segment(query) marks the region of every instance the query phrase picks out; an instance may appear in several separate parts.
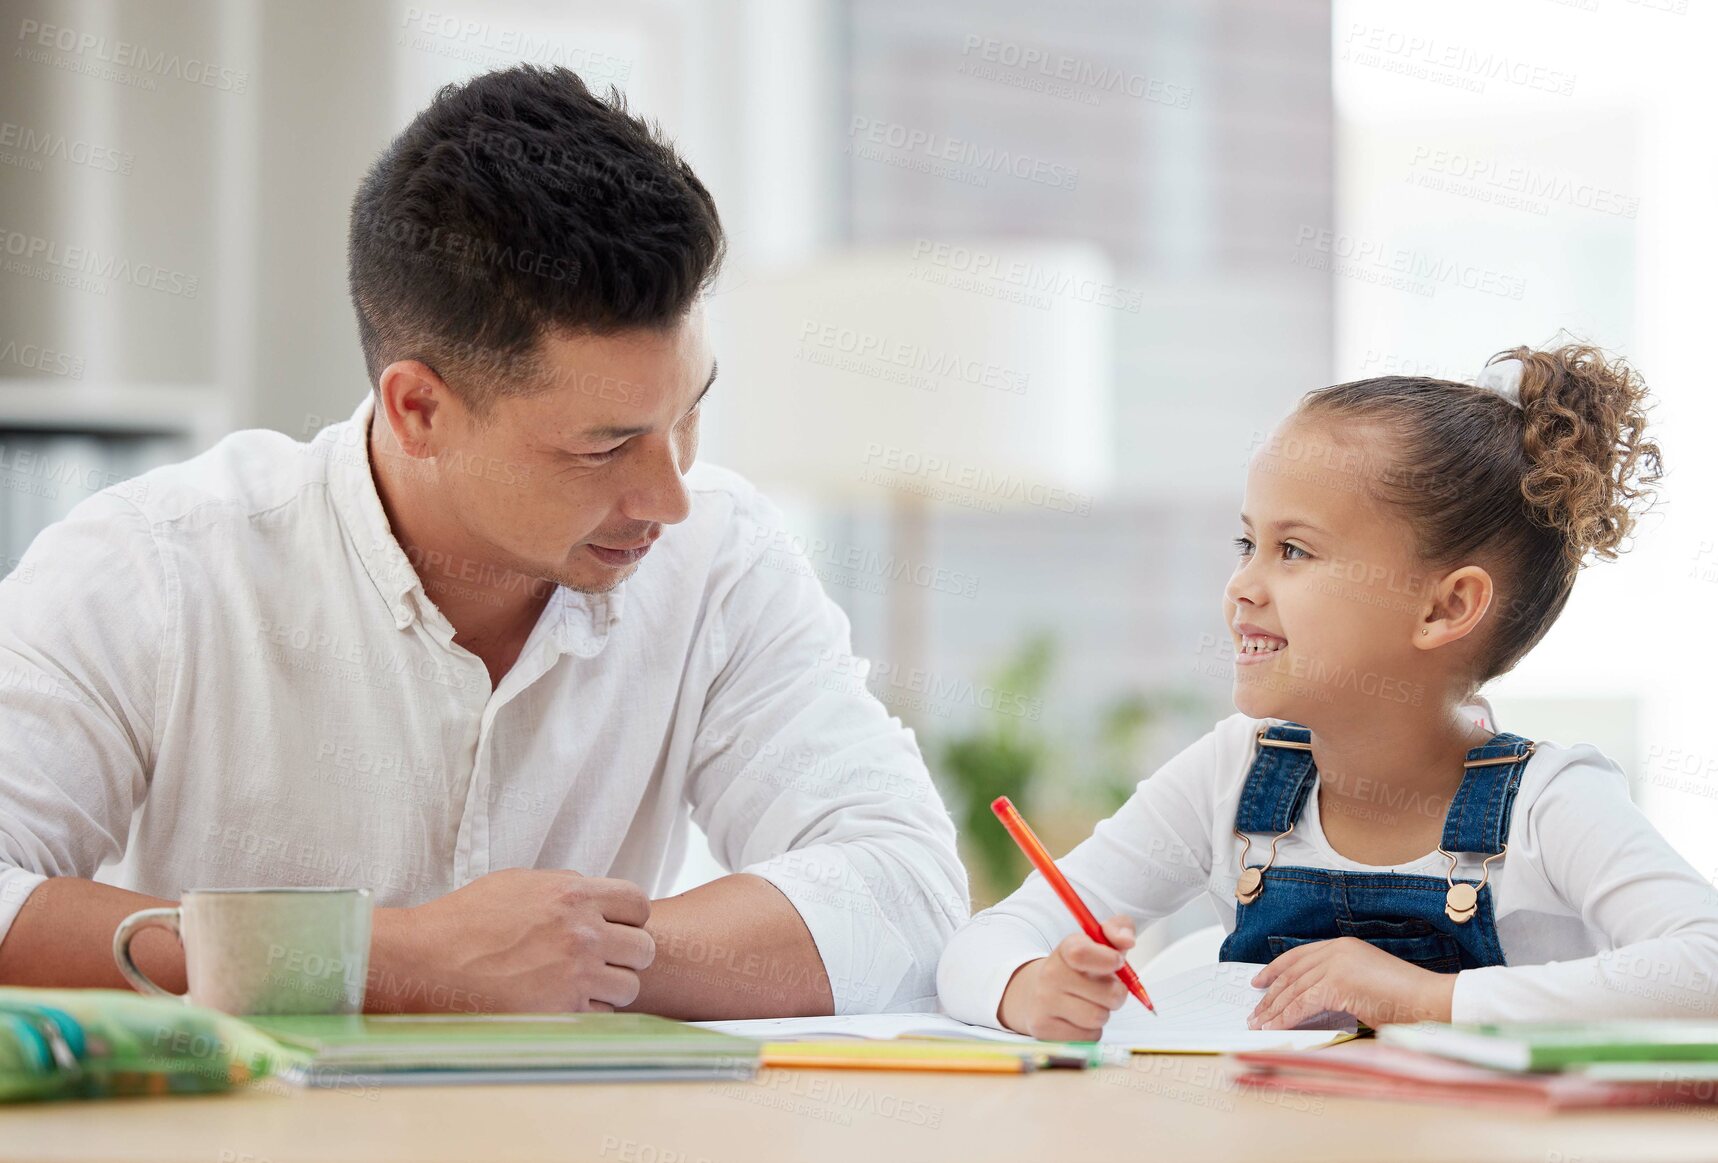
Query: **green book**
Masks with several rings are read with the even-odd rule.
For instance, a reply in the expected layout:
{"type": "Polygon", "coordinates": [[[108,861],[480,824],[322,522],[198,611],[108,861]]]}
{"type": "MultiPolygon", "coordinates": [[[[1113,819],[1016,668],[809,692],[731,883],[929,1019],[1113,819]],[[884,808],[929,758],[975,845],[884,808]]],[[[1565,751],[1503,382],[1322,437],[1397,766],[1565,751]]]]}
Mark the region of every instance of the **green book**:
{"type": "Polygon", "coordinates": [[[325,1015],[258,1016],[245,1020],[283,1044],[309,1053],[311,1071],[322,1076],[388,1074],[394,1072],[555,1071],[561,1074],[586,1070],[612,1076],[617,1072],[683,1077],[689,1074],[730,1075],[755,1071],[760,1042],[645,1014],[574,1013],[570,1014],[418,1014],[329,1016],[325,1015]]]}
{"type": "Polygon", "coordinates": [[[1602,1062],[1667,1062],[1718,1061],[1718,1023],[1693,1020],[1621,1020],[1587,1023],[1414,1024],[1385,1026],[1378,1031],[1379,1041],[1427,1054],[1512,1071],[1560,1071],[1602,1062]]]}

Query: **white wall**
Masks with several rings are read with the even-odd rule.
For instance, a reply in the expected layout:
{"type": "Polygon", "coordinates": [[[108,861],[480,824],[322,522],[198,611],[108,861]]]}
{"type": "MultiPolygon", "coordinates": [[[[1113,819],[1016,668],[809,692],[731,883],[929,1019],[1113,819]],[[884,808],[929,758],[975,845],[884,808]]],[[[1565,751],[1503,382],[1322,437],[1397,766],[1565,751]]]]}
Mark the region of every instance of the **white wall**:
{"type": "Polygon", "coordinates": [[[1495,703],[1505,728],[1599,743],[1630,773],[1638,799],[1657,824],[1706,876],[1718,873],[1718,752],[1704,726],[1717,687],[1698,629],[1718,598],[1718,467],[1704,449],[1718,416],[1709,369],[1713,271],[1718,268],[1718,227],[1711,201],[1718,156],[1708,144],[1718,93],[1709,59],[1718,21],[1712,6],[1671,0],[1506,4],[1467,0],[1412,8],[1379,0],[1336,0],[1333,34],[1340,131],[1340,230],[1354,243],[1479,271],[1521,287],[1519,298],[1440,285],[1431,296],[1383,288],[1358,277],[1337,277],[1337,375],[1345,379],[1416,367],[1463,379],[1500,347],[1547,342],[1562,328],[1628,356],[1655,392],[1651,427],[1667,458],[1662,507],[1642,525],[1634,550],[1584,573],[1561,620],[1533,653],[1496,685],[1495,703]]]}

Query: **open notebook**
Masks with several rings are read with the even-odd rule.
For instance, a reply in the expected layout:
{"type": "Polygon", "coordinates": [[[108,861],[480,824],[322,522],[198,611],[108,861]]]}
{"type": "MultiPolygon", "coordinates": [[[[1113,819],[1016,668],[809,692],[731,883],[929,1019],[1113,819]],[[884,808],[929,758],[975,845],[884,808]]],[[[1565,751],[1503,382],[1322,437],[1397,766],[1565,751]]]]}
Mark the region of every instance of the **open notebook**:
{"type": "MultiPolygon", "coordinates": [[[[1159,1012],[1154,1016],[1132,998],[1110,1018],[1100,1044],[1135,1053],[1219,1053],[1245,1051],[1310,1049],[1342,1041],[1355,1035],[1356,1023],[1347,1015],[1326,1015],[1315,1030],[1255,1031],[1247,1028],[1247,1018],[1264,992],[1249,985],[1260,967],[1256,964],[1217,963],[1159,980],[1145,979],[1146,988],[1159,1012]]],[[[695,1024],[733,1034],[773,1041],[842,1037],[865,1038],[928,1037],[976,1038],[1003,1041],[1031,1041],[1015,1033],[962,1023],[939,1013],[900,1013],[871,1015],[720,1021],[695,1024]]]]}

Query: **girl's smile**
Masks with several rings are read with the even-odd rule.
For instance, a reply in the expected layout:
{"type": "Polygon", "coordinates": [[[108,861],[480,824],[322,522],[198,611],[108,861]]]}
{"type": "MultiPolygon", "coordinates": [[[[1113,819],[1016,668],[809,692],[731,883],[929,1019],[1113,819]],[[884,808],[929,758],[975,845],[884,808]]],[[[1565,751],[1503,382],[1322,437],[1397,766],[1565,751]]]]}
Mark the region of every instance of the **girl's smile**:
{"type": "Polygon", "coordinates": [[[1238,665],[1254,665],[1266,661],[1286,647],[1286,639],[1273,635],[1250,623],[1243,622],[1233,626],[1236,637],[1236,661],[1238,665]]]}

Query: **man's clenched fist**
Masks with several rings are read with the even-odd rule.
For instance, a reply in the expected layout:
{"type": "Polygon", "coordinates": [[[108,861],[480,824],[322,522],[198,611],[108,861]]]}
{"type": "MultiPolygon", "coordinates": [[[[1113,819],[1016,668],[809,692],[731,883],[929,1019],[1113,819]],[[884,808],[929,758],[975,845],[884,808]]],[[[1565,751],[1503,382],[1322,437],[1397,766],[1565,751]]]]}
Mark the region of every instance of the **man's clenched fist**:
{"type": "MultiPolygon", "coordinates": [[[[384,925],[379,912],[375,948],[386,989],[391,977],[406,997],[424,995],[417,982],[471,999],[470,1008],[492,1012],[613,1010],[631,1004],[640,991],[639,972],[651,965],[656,947],[645,927],[651,904],[641,887],[625,880],[583,877],[571,871],[510,869],[490,873],[447,895],[413,908],[393,911],[384,925]]],[[[386,997],[373,1000],[388,1009],[386,997]]]]}

